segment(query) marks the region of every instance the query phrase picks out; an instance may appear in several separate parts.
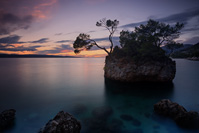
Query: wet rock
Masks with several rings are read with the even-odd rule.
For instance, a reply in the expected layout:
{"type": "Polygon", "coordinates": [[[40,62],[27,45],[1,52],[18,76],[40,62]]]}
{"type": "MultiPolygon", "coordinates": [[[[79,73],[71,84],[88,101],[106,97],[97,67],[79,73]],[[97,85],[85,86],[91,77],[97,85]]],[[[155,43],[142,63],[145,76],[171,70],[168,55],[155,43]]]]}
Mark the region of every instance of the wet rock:
{"type": "Polygon", "coordinates": [[[154,111],[159,114],[162,115],[170,117],[175,120],[176,123],[180,126],[186,128],[199,128],[199,116],[198,112],[193,111],[187,112],[185,108],[182,106],[176,103],[174,103],[167,99],[164,99],[154,105],[154,111]]]}
{"type": "Polygon", "coordinates": [[[164,99],[154,105],[154,111],[159,114],[161,115],[168,116],[168,117],[175,118],[177,115],[182,114],[187,112],[185,108],[184,107],[179,105],[179,104],[172,102],[171,101],[167,99],[164,99]]]}
{"type": "Polygon", "coordinates": [[[44,128],[39,131],[39,133],[80,133],[81,127],[81,126],[80,122],[76,120],[73,116],[66,112],[60,111],[55,117],[46,124],[44,128]]]}
{"type": "Polygon", "coordinates": [[[176,71],[176,63],[169,58],[166,58],[160,61],[151,60],[149,61],[142,61],[136,62],[131,59],[127,58],[129,57],[117,58],[113,56],[111,57],[107,56],[106,58],[104,70],[105,72],[105,77],[109,79],[125,82],[170,82],[174,79],[176,71]]]}
{"type": "Polygon", "coordinates": [[[16,110],[12,109],[8,109],[10,110],[6,110],[0,113],[0,131],[2,131],[13,126],[14,125],[15,115],[16,110]]]}
{"type": "Polygon", "coordinates": [[[191,128],[199,128],[199,116],[198,112],[193,111],[189,111],[191,112],[188,112],[181,114],[177,116],[176,116],[175,120],[178,125],[182,127],[191,128]]]}
{"type": "Polygon", "coordinates": [[[92,112],[92,114],[95,118],[104,119],[105,120],[106,119],[113,113],[113,109],[109,106],[101,106],[103,107],[99,107],[95,108],[92,112]]]}

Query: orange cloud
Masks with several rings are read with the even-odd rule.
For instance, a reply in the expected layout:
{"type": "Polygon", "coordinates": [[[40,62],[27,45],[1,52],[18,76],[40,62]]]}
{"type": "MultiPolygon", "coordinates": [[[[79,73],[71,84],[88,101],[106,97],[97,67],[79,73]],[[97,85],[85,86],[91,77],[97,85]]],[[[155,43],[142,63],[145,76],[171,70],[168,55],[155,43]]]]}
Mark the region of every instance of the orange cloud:
{"type": "Polygon", "coordinates": [[[33,12],[32,15],[37,18],[40,19],[47,19],[51,17],[51,13],[53,9],[57,6],[58,2],[58,0],[52,0],[48,1],[50,0],[45,0],[45,2],[43,3],[39,3],[41,4],[37,5],[33,8],[33,12]]]}
{"type": "Polygon", "coordinates": [[[37,54],[33,51],[0,51],[1,54],[17,54],[22,55],[33,54],[37,54]]]}
{"type": "Polygon", "coordinates": [[[23,46],[23,44],[9,44],[16,48],[19,47],[23,46]]]}

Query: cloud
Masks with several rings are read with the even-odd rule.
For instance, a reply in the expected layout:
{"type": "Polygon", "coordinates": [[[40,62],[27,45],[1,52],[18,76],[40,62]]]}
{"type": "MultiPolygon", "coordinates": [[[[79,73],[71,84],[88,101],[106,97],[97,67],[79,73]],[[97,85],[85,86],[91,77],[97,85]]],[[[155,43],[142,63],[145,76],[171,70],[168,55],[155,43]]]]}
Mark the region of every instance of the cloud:
{"type": "Polygon", "coordinates": [[[49,18],[49,17],[51,14],[51,12],[55,10],[59,1],[60,0],[1,0],[0,3],[0,9],[1,9],[7,12],[16,14],[20,16],[32,15],[33,16],[36,18],[40,19],[44,19],[49,18]]]}
{"type": "Polygon", "coordinates": [[[72,52],[74,49],[69,45],[61,44],[63,45],[61,45],[58,47],[53,48],[55,49],[49,50],[38,51],[40,55],[41,54],[50,54],[63,53],[72,52]]]}
{"type": "Polygon", "coordinates": [[[199,36],[194,36],[196,37],[189,38],[182,43],[186,44],[195,44],[199,42],[199,36]]]}
{"type": "Polygon", "coordinates": [[[33,16],[29,15],[22,17],[20,17],[11,13],[7,13],[3,11],[0,11],[0,35],[3,35],[10,34],[10,33],[20,29],[25,29],[29,28],[30,25],[33,20],[33,16]]]}
{"type": "Polygon", "coordinates": [[[23,43],[25,42],[19,42],[19,41],[21,37],[22,36],[14,35],[10,35],[12,36],[3,37],[5,38],[0,38],[0,45],[1,43],[6,44],[14,44],[19,43],[17,44],[23,43]]]}
{"type": "Polygon", "coordinates": [[[92,31],[88,31],[87,33],[92,33],[97,31],[94,30],[90,30],[92,31]]]}
{"type": "Polygon", "coordinates": [[[28,43],[47,43],[49,39],[50,38],[41,38],[41,39],[35,41],[31,41],[28,43]]]}
{"type": "Polygon", "coordinates": [[[45,19],[51,18],[52,12],[53,11],[56,9],[58,2],[58,0],[0,0],[0,35],[6,35],[11,33],[17,30],[21,29],[25,29],[29,28],[32,22],[45,19]]]}
{"type": "MultiPolygon", "coordinates": [[[[195,17],[198,17],[199,15],[199,9],[197,8],[198,9],[193,9],[179,13],[175,14],[173,14],[169,16],[163,18],[155,19],[156,20],[162,22],[166,22],[170,23],[174,22],[178,22],[182,23],[187,24],[187,22],[191,19],[195,17]]],[[[129,28],[133,27],[138,26],[141,24],[145,24],[148,22],[146,21],[140,21],[142,22],[132,23],[120,26],[120,28],[129,28]]]]}
{"type": "Polygon", "coordinates": [[[62,43],[71,42],[71,40],[62,40],[60,41],[55,42],[57,43],[62,43]]]}
{"type": "MultiPolygon", "coordinates": [[[[109,41],[109,38],[107,37],[103,37],[105,38],[96,38],[92,40],[95,40],[97,42],[105,41],[109,41]]],[[[117,40],[115,41],[119,40],[119,37],[112,37],[112,40],[117,40]]]]}
{"type": "Polygon", "coordinates": [[[37,51],[36,47],[37,48],[42,46],[34,46],[26,47],[22,46],[16,47],[12,46],[14,47],[8,46],[10,47],[4,46],[0,44],[0,50],[3,51],[37,51]]]}
{"type": "Polygon", "coordinates": [[[63,34],[64,33],[57,33],[54,35],[59,36],[63,34]]]}

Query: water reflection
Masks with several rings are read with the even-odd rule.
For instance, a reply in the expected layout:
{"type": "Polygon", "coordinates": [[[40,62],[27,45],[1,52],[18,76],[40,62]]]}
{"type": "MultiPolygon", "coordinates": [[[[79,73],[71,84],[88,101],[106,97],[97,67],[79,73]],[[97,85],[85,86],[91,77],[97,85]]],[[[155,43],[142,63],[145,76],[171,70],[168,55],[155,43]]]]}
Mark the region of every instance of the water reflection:
{"type": "Polygon", "coordinates": [[[108,96],[109,97],[112,95],[124,95],[139,96],[149,98],[170,98],[172,95],[174,89],[174,85],[172,82],[168,83],[124,83],[116,81],[115,81],[105,78],[104,81],[105,85],[105,89],[106,93],[108,96]]]}
{"type": "MultiPolygon", "coordinates": [[[[153,105],[160,100],[172,97],[173,92],[174,88],[174,84],[172,83],[156,84],[158,83],[123,83],[115,81],[110,80],[106,78],[104,80],[105,88],[105,92],[106,104],[111,106],[114,111],[114,115],[110,118],[120,120],[124,125],[121,129],[121,131],[126,132],[155,132],[159,130],[161,131],[165,131],[166,130],[162,128],[168,127],[169,129],[169,125],[164,123],[165,124],[160,124],[155,115],[153,111],[153,105]]],[[[169,121],[168,123],[172,123],[174,125],[176,124],[169,121]]]]}

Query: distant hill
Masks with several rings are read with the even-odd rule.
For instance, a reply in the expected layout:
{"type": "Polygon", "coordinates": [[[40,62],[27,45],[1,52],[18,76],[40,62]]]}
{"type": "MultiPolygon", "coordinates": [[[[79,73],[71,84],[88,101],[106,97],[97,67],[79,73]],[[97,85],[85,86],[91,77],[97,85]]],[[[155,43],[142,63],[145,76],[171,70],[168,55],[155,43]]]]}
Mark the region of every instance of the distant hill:
{"type": "MultiPolygon", "coordinates": [[[[199,43],[198,43],[194,45],[188,44],[184,44],[183,47],[177,48],[179,49],[174,49],[173,53],[171,55],[172,58],[186,58],[199,57],[199,43]]],[[[166,52],[167,56],[168,55],[170,54],[171,50],[170,50],[166,47],[165,46],[161,48],[166,52]]]]}
{"type": "Polygon", "coordinates": [[[34,54],[26,55],[10,54],[0,54],[0,58],[76,58],[78,57],[70,56],[63,56],[49,55],[38,55],[34,54]]]}
{"type": "MultiPolygon", "coordinates": [[[[174,53],[177,52],[181,51],[193,46],[192,44],[183,44],[183,47],[178,48],[173,50],[174,53]]],[[[170,55],[171,54],[171,50],[169,49],[165,46],[162,46],[164,47],[160,47],[165,51],[166,55],[170,55]]]]}

